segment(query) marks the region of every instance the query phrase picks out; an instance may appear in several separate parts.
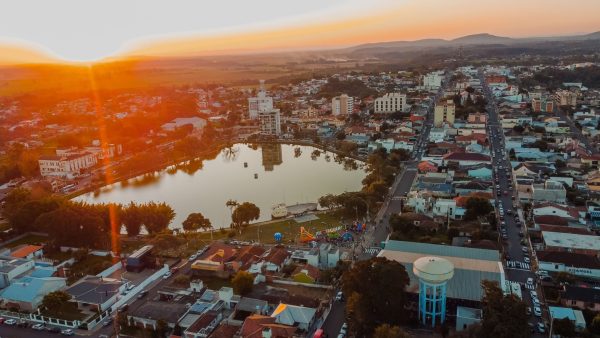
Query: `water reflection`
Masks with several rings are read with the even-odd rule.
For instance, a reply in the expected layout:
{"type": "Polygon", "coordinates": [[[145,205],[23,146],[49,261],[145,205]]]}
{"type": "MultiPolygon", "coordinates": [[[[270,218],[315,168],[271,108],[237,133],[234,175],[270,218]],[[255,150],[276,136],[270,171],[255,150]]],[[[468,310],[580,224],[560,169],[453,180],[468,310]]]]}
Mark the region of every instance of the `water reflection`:
{"type": "Polygon", "coordinates": [[[360,191],[362,180],[365,176],[362,163],[342,156],[326,153],[313,147],[276,144],[265,144],[257,145],[235,144],[226,151],[218,150],[208,158],[192,160],[151,173],[130,179],[128,183],[115,184],[92,193],[79,196],[77,200],[99,203],[116,203],[127,204],[131,201],[142,203],[152,201],[169,203],[174,209],[177,215],[170,227],[179,228],[183,220],[192,212],[200,212],[210,219],[215,228],[228,227],[231,222],[231,211],[226,205],[227,200],[235,200],[241,203],[248,201],[256,204],[261,210],[260,221],[269,220],[271,216],[271,207],[276,203],[294,204],[299,203],[316,202],[319,197],[329,193],[336,194],[346,191],[360,191]],[[303,152],[312,156],[300,156],[303,152]],[[336,161],[331,161],[332,155],[336,161]]]}

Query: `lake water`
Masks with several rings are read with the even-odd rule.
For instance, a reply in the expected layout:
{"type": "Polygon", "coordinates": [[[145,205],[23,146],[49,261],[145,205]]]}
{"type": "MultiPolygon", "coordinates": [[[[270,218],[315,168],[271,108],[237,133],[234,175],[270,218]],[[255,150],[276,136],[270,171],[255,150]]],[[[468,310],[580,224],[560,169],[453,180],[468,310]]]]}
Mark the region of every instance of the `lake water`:
{"type": "Polygon", "coordinates": [[[132,201],[140,203],[149,201],[166,202],[176,211],[176,217],[169,227],[180,228],[182,222],[191,212],[200,212],[211,221],[214,228],[228,227],[231,221],[230,210],[224,204],[231,199],[241,202],[251,202],[257,205],[261,211],[260,221],[271,219],[271,209],[274,204],[285,203],[289,205],[299,203],[317,202],[318,198],[328,193],[338,194],[347,191],[356,191],[361,189],[361,181],[366,176],[362,163],[327,152],[320,151],[312,147],[275,144],[252,145],[244,144],[237,144],[232,147],[224,149],[216,158],[168,168],[164,170],[104,187],[98,192],[78,196],[76,200],[92,203],[106,203],[110,202],[126,204],[132,201]]]}

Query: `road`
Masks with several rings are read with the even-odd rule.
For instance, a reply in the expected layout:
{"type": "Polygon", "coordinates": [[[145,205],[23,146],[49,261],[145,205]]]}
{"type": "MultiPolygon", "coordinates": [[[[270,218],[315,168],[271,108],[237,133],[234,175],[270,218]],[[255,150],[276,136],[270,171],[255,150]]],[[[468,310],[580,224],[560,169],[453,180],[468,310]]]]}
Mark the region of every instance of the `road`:
{"type": "Polygon", "coordinates": [[[327,335],[327,337],[333,338],[338,336],[340,330],[345,320],[345,302],[334,301],[332,308],[330,312],[322,326],[322,328],[327,335]]]}
{"type": "MultiPolygon", "coordinates": [[[[513,207],[514,200],[518,200],[512,182],[511,166],[505,148],[503,131],[500,125],[497,110],[497,105],[494,98],[486,84],[483,78],[483,74],[479,75],[488,103],[488,132],[491,148],[494,173],[496,201],[496,207],[500,233],[504,228],[507,238],[502,240],[505,260],[505,271],[507,280],[517,282],[524,286],[521,290],[525,303],[533,309],[532,298],[530,294],[531,289],[537,290],[538,297],[543,304],[542,293],[537,286],[527,286],[527,279],[531,277],[536,285],[536,275],[532,272],[530,263],[526,263],[526,258],[530,259],[531,247],[521,245],[522,238],[526,238],[526,233],[521,237],[520,232],[526,229],[525,222],[521,220],[522,227],[518,226],[516,220],[517,208],[513,207]],[[507,266],[506,261],[519,262],[513,266],[507,266]],[[523,247],[527,248],[527,255],[524,251],[523,247]]],[[[530,322],[536,325],[543,320],[532,315],[530,322]]],[[[514,204],[519,206],[518,201],[514,204]]],[[[546,307],[542,306],[543,312],[546,307]]]]}
{"type": "Polygon", "coordinates": [[[3,338],[21,338],[25,337],[30,338],[63,337],[59,334],[43,331],[36,331],[30,328],[21,328],[14,326],[8,326],[0,323],[0,336],[3,338]]]}
{"type": "Polygon", "coordinates": [[[594,154],[598,154],[598,149],[591,144],[589,138],[586,137],[582,132],[568,116],[559,108],[555,108],[556,115],[563,121],[567,123],[569,126],[572,134],[576,136],[576,137],[585,147],[588,153],[594,154]]]}

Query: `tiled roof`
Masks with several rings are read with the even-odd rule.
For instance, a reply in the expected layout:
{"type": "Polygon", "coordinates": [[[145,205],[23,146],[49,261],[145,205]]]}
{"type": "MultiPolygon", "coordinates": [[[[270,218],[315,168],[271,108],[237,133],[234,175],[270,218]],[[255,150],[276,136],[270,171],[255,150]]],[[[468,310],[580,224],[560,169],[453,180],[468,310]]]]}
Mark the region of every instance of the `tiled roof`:
{"type": "Polygon", "coordinates": [[[11,251],[11,256],[17,258],[25,258],[32,253],[42,249],[43,248],[42,246],[34,245],[26,245],[12,252],[11,251]]]}
{"type": "Polygon", "coordinates": [[[588,255],[576,253],[563,252],[553,251],[537,251],[536,254],[539,261],[554,263],[560,263],[572,267],[594,269],[600,269],[600,260],[596,257],[588,255]]]}
{"type": "Polygon", "coordinates": [[[490,157],[487,155],[476,153],[475,153],[454,152],[444,156],[444,159],[450,161],[490,161],[490,157]]]}

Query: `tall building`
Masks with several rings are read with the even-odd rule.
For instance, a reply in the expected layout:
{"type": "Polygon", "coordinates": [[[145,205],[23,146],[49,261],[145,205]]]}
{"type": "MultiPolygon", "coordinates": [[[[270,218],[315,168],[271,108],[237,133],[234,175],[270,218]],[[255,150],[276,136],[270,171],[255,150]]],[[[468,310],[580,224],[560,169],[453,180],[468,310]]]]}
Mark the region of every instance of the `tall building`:
{"type": "Polygon", "coordinates": [[[261,134],[266,135],[273,135],[277,136],[281,134],[281,128],[280,109],[272,109],[271,111],[258,113],[258,117],[260,124],[260,130],[261,134]]]}
{"type": "Polygon", "coordinates": [[[265,112],[271,112],[273,109],[273,98],[268,96],[264,87],[264,80],[260,80],[260,88],[258,93],[256,97],[252,97],[248,99],[249,109],[249,115],[250,119],[257,119],[259,114],[265,112]]]}
{"type": "Polygon", "coordinates": [[[405,94],[397,93],[386,93],[386,94],[374,100],[374,113],[391,113],[400,111],[403,112],[408,110],[408,106],[406,102],[407,97],[405,94]]]}
{"type": "Polygon", "coordinates": [[[434,127],[442,127],[446,123],[452,125],[455,120],[455,106],[453,100],[446,100],[448,101],[438,103],[435,107],[434,118],[434,127]]]}
{"type": "Polygon", "coordinates": [[[353,112],[354,102],[354,98],[345,94],[332,98],[332,114],[336,116],[341,115],[348,115],[353,112]]]}
{"type": "Polygon", "coordinates": [[[555,100],[557,105],[560,106],[567,106],[576,107],[577,101],[577,94],[568,90],[560,90],[555,93],[555,100]]]}

